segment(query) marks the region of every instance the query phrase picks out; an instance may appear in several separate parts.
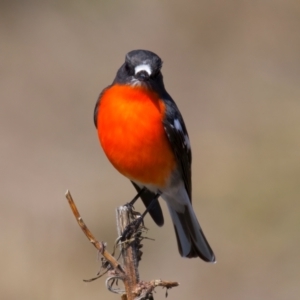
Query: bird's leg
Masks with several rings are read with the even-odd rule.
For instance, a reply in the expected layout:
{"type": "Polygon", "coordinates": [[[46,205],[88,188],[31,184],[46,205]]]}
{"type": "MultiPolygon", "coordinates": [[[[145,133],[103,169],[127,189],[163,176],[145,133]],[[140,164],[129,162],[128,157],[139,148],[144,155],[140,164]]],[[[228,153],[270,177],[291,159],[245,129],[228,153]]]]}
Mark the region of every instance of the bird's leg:
{"type": "Polygon", "coordinates": [[[153,207],[158,200],[158,199],[161,194],[161,192],[157,192],[159,193],[156,193],[154,197],[151,201],[149,205],[147,206],[145,211],[143,213],[140,218],[142,218],[143,219],[146,215],[153,207]]]}
{"type": "MultiPolygon", "coordinates": [[[[161,194],[161,192],[157,192],[154,197],[151,201],[149,205],[147,206],[145,211],[139,217],[133,221],[127,226],[123,232],[121,237],[121,241],[125,241],[131,237],[137,230],[140,226],[143,221],[143,220],[147,213],[148,213],[158,200],[158,199],[161,194]]],[[[138,193],[139,195],[141,191],[143,191],[142,190],[138,193]]],[[[135,198],[137,197],[138,195],[135,198]]]]}
{"type": "Polygon", "coordinates": [[[133,207],[134,204],[143,193],[146,189],[147,188],[143,187],[130,202],[125,205],[128,206],[133,207]]]}
{"type": "Polygon", "coordinates": [[[135,211],[134,210],[134,205],[135,203],[138,199],[143,193],[143,192],[147,190],[146,189],[144,186],[142,189],[140,189],[133,199],[129,202],[124,205],[126,208],[127,206],[128,210],[129,208],[132,215],[136,215],[140,216],[140,213],[139,213],[135,211]]]}

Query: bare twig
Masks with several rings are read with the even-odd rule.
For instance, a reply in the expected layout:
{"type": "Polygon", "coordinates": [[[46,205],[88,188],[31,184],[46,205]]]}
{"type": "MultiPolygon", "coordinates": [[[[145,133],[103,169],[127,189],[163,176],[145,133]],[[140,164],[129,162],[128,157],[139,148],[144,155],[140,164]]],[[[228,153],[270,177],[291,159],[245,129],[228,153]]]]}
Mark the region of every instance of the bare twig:
{"type": "Polygon", "coordinates": [[[105,247],[104,243],[97,241],[86,225],[81,217],[72,197],[68,189],[65,195],[68,201],[72,211],[76,219],[76,220],[84,233],[92,244],[97,248],[102,255],[110,264],[113,268],[114,269],[122,273],[123,274],[125,274],[125,272],[120,264],[105,248],[105,247]]]}
{"type": "Polygon", "coordinates": [[[178,282],[165,281],[161,280],[153,280],[149,282],[142,281],[137,285],[134,291],[134,292],[137,296],[138,297],[134,299],[137,300],[148,299],[150,295],[151,295],[155,288],[159,286],[167,289],[167,290],[173,287],[175,287],[179,285],[178,282]]]}
{"type": "MultiPolygon", "coordinates": [[[[160,280],[153,280],[149,282],[141,281],[139,278],[138,265],[142,255],[141,249],[142,245],[141,242],[144,238],[142,234],[144,227],[142,223],[139,226],[128,240],[121,242],[121,238],[118,238],[117,243],[121,250],[121,255],[123,259],[123,267],[105,248],[105,243],[97,241],[85,224],[79,213],[77,208],[69,191],[67,191],[66,196],[73,213],[80,227],[89,240],[98,250],[103,257],[102,262],[102,268],[106,269],[104,274],[99,271],[98,276],[86,281],[92,281],[107,273],[109,276],[106,281],[107,290],[121,295],[121,300],[144,300],[153,299],[153,291],[158,285],[167,289],[178,286],[177,282],[164,281],[160,280]],[[122,280],[124,282],[125,290],[118,288],[113,288],[114,284],[118,285],[118,280],[122,280]]],[[[130,206],[120,206],[117,210],[117,224],[119,237],[121,236],[127,226],[133,221],[141,215],[133,211],[130,206]]]]}

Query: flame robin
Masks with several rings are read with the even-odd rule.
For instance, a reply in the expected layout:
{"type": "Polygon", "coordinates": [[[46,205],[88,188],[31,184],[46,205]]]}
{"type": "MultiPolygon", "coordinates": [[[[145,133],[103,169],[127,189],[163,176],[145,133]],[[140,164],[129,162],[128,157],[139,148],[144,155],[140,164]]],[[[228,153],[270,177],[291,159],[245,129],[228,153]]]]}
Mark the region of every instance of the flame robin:
{"type": "Polygon", "coordinates": [[[132,182],[142,200],[148,209],[151,216],[158,226],[162,226],[164,222],[162,211],[156,198],[160,196],[166,201],[174,226],[180,255],[184,257],[199,257],[208,262],[215,262],[215,256],[202,231],[192,206],[191,199],[191,147],[186,127],[180,112],[175,103],[164,87],[163,78],[161,71],[162,61],[155,53],[145,50],[133,50],[126,55],[125,61],[119,69],[112,84],[105,88],[101,93],[95,107],[94,114],[94,120],[98,133],[100,143],[108,159],[117,170],[132,182]]]}

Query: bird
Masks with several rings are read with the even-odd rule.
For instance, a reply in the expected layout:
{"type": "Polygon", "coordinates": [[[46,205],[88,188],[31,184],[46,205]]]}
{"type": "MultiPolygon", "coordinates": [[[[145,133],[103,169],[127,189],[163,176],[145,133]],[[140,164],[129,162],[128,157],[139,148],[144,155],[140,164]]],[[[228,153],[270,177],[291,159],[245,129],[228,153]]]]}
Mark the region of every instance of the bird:
{"type": "Polygon", "coordinates": [[[163,62],[159,56],[150,50],[132,50],[126,54],[125,61],[118,70],[115,78],[111,84],[104,88],[97,100],[94,111],[94,121],[100,143],[105,154],[115,169],[130,180],[144,203],[155,223],[159,226],[164,225],[164,218],[159,202],[155,200],[160,196],[166,203],[174,226],[179,252],[182,257],[192,258],[199,257],[207,262],[215,262],[215,256],[200,226],[192,206],[192,195],[191,164],[192,160],[190,139],[182,116],[177,106],[165,88],[161,70],[163,62]]]}

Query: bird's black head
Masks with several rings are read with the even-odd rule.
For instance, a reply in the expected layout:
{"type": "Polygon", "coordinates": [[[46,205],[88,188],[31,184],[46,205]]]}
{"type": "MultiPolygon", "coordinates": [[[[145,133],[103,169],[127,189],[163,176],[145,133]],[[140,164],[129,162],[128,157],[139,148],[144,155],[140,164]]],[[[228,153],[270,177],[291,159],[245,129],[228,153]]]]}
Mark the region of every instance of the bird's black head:
{"type": "Polygon", "coordinates": [[[127,84],[135,86],[154,86],[161,83],[163,88],[161,69],[162,65],[162,61],[159,56],[152,52],[147,50],[134,50],[127,53],[125,58],[125,62],[118,71],[115,79],[113,83],[127,84]]]}

